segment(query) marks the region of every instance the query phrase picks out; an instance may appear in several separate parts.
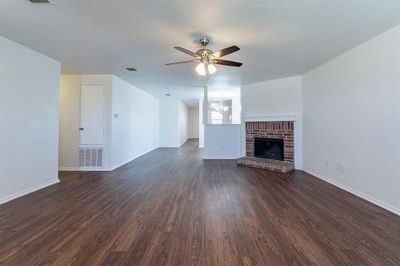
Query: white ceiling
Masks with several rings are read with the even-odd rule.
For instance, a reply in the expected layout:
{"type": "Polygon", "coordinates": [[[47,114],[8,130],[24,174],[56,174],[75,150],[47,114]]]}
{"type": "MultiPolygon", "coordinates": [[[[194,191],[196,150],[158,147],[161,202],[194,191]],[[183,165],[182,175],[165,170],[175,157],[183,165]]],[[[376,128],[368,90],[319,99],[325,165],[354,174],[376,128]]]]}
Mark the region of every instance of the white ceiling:
{"type": "Polygon", "coordinates": [[[0,0],[0,35],[20,43],[60,61],[63,65],[63,73],[112,73],[145,90],[159,97],[164,97],[165,92],[186,101],[200,97],[204,85],[222,86],[226,87],[235,86],[301,74],[317,66],[380,33],[400,23],[400,0],[212,0],[192,1],[182,0],[52,0],[53,5],[32,4],[27,0],[0,0]],[[242,50],[223,58],[244,63],[241,68],[218,66],[218,72],[209,78],[201,78],[194,73],[194,64],[164,66],[164,63],[191,59],[190,57],[173,49],[174,46],[181,46],[194,51],[199,48],[197,40],[204,35],[211,38],[210,49],[217,50],[232,45],[238,45],[242,50]],[[138,72],[128,72],[124,69],[129,66],[137,67],[138,72]]]}

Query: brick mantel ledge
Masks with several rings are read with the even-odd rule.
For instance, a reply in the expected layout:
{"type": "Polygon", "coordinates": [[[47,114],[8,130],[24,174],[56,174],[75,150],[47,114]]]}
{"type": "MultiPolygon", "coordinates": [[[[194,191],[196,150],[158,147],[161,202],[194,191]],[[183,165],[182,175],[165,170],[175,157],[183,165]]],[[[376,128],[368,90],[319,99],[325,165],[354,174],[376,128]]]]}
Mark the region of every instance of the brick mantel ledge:
{"type": "Polygon", "coordinates": [[[244,116],[243,118],[244,122],[270,122],[289,121],[293,121],[293,122],[297,120],[297,116],[295,115],[271,115],[269,116],[244,116]]]}

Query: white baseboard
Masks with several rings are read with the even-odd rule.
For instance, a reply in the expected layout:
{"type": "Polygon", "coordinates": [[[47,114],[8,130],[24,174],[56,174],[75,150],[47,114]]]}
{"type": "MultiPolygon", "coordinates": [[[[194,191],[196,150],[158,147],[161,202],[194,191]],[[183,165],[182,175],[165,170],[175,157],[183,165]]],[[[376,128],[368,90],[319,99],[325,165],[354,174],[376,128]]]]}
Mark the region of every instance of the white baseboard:
{"type": "Polygon", "coordinates": [[[400,216],[400,209],[399,209],[381,201],[374,198],[364,193],[354,189],[346,186],[338,182],[333,180],[313,171],[308,169],[304,169],[304,171],[318,178],[331,184],[344,190],[361,198],[369,202],[385,209],[395,214],[400,216]]]}
{"type": "Polygon", "coordinates": [[[298,170],[303,170],[303,165],[301,164],[296,164],[296,160],[295,162],[295,169],[298,170]]]}
{"type": "Polygon", "coordinates": [[[187,137],[183,142],[180,143],[178,147],[180,147],[189,140],[188,139],[187,137]]]}
{"type": "Polygon", "coordinates": [[[155,148],[149,150],[133,157],[129,159],[124,161],[124,162],[119,163],[116,165],[108,169],[108,171],[112,171],[124,165],[129,163],[134,160],[152,151],[153,151],[159,147],[155,147],[155,148]]]}
{"type": "Polygon", "coordinates": [[[149,150],[133,157],[122,162],[117,164],[117,165],[107,168],[89,168],[71,167],[59,167],[58,170],[61,171],[83,171],[81,172],[90,171],[100,172],[102,171],[106,172],[107,171],[112,171],[134,160],[156,149],[160,147],[156,147],[154,148],[149,150]]]}
{"type": "Polygon", "coordinates": [[[141,156],[145,154],[144,152],[144,154],[137,156],[131,158],[122,162],[117,164],[117,165],[111,167],[106,171],[112,171],[132,161],[141,156]]]}
{"type": "Polygon", "coordinates": [[[21,191],[0,199],[0,204],[2,204],[12,200],[28,194],[38,190],[60,182],[58,178],[57,178],[41,184],[21,191]]]}
{"type": "Polygon", "coordinates": [[[158,148],[178,148],[182,146],[182,145],[188,141],[188,139],[185,140],[179,144],[177,145],[163,145],[158,148]]]}

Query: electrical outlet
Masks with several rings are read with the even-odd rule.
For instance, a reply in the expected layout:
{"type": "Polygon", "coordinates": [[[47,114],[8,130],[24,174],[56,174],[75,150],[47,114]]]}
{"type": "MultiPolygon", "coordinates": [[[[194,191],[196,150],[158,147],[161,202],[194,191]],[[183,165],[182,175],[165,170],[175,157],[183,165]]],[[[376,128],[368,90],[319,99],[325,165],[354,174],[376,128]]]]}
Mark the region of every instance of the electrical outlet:
{"type": "Polygon", "coordinates": [[[346,171],[345,170],[345,168],[343,164],[339,164],[338,162],[336,169],[337,167],[337,171],[342,172],[346,171]]]}

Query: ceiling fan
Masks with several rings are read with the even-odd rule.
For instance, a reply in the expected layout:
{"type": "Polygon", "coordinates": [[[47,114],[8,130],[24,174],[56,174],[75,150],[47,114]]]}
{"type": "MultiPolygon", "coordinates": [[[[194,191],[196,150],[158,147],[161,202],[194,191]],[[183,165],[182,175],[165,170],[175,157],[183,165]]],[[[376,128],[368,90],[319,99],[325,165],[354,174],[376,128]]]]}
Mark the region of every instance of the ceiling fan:
{"type": "Polygon", "coordinates": [[[205,47],[209,44],[209,40],[207,38],[203,38],[199,41],[202,47],[202,48],[196,52],[193,52],[187,49],[180,47],[173,47],[179,51],[194,57],[194,59],[185,61],[170,63],[164,65],[172,65],[188,63],[199,63],[196,68],[197,73],[202,76],[205,76],[207,73],[212,74],[217,71],[215,64],[229,66],[238,67],[242,66],[242,63],[231,61],[219,59],[219,58],[235,52],[240,50],[240,48],[236,46],[231,46],[215,52],[205,47]]]}

